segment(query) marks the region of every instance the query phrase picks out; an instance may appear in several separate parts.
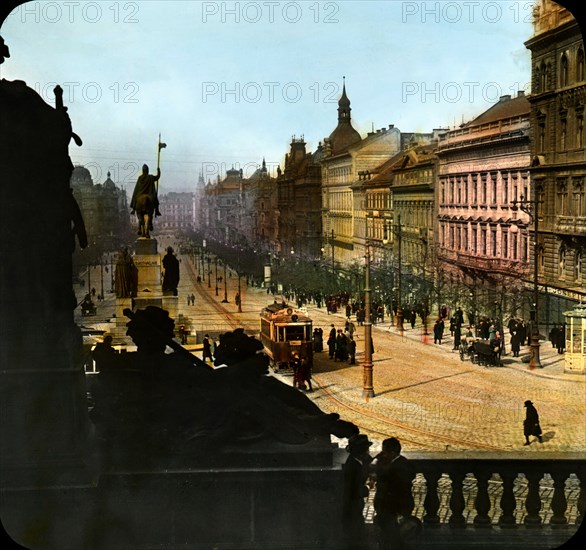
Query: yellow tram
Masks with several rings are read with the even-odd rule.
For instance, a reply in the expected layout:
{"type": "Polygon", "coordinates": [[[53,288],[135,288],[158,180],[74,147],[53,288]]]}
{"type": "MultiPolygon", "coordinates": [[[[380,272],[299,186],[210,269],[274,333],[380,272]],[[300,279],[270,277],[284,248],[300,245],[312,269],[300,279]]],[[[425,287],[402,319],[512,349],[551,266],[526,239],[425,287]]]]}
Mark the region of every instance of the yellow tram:
{"type": "Polygon", "coordinates": [[[296,311],[288,305],[275,303],[266,307],[261,311],[260,338],[262,343],[274,369],[288,368],[293,354],[296,353],[311,367],[313,363],[312,326],[312,321],[307,315],[296,311]]]}

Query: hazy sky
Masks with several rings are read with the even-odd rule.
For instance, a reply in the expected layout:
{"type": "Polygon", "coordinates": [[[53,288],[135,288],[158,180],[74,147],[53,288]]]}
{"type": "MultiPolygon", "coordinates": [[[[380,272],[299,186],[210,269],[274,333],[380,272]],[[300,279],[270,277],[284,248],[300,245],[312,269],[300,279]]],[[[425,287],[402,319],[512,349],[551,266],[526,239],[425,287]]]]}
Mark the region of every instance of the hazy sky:
{"type": "Polygon", "coordinates": [[[337,125],[337,103],[345,75],[354,126],[361,134],[393,124],[404,132],[450,127],[475,117],[503,95],[530,88],[530,53],[523,44],[532,35],[531,12],[534,1],[440,1],[358,0],[277,2],[271,1],[208,2],[192,1],[40,1],[20,5],[4,22],[1,32],[12,54],[0,68],[2,78],[24,80],[52,105],[54,84],[60,83],[75,132],[83,139],[83,147],[69,146],[73,162],[88,166],[96,183],[104,180],[109,169],[115,182],[131,188],[144,161],[155,170],[158,132],[167,146],[161,153],[161,193],[173,190],[192,190],[201,168],[210,179],[234,165],[249,175],[264,156],[272,172],[282,162],[292,135],[303,136],[312,151],[337,125]]]}

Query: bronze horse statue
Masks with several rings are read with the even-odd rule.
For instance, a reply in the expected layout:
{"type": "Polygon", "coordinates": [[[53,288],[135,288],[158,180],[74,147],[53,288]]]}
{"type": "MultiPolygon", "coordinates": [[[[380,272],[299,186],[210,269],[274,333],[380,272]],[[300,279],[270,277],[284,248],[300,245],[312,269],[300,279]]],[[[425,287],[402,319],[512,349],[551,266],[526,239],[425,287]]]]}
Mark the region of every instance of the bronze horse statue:
{"type": "Polygon", "coordinates": [[[150,238],[150,232],[153,228],[152,220],[154,216],[160,216],[156,182],[159,180],[161,173],[158,167],[156,176],[148,174],[148,166],[144,164],[142,173],[138,179],[133,194],[131,202],[131,213],[136,213],[139,222],[138,235],[145,238],[150,238]]]}

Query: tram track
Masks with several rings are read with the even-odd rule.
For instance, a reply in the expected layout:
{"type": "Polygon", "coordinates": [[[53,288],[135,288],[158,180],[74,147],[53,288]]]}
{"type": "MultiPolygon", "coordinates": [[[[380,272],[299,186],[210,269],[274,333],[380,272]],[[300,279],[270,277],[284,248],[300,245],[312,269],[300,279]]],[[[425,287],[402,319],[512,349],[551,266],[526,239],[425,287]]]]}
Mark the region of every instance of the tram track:
{"type": "Polygon", "coordinates": [[[218,303],[214,299],[210,294],[210,293],[200,289],[202,282],[198,283],[194,265],[191,260],[187,260],[189,277],[194,288],[195,288],[199,298],[212,308],[216,312],[226,318],[226,323],[233,329],[243,327],[242,322],[234,317],[234,316],[218,303]]]}
{"type": "MultiPolygon", "coordinates": [[[[420,440],[409,438],[402,435],[400,440],[425,448],[429,448],[430,443],[436,443],[440,440],[446,444],[459,445],[464,445],[471,448],[495,451],[501,451],[502,447],[467,440],[424,430],[389,418],[389,417],[381,415],[362,407],[348,403],[340,399],[336,395],[320,382],[319,375],[314,375],[312,379],[323,393],[327,395],[329,399],[337,404],[339,408],[337,410],[343,419],[342,410],[348,410],[363,417],[367,417],[377,422],[390,426],[395,430],[398,428],[405,432],[417,434],[431,441],[427,443],[420,440]]],[[[384,431],[376,430],[366,426],[359,426],[363,431],[380,435],[384,438],[390,437],[396,435],[396,431],[384,431]]]]}

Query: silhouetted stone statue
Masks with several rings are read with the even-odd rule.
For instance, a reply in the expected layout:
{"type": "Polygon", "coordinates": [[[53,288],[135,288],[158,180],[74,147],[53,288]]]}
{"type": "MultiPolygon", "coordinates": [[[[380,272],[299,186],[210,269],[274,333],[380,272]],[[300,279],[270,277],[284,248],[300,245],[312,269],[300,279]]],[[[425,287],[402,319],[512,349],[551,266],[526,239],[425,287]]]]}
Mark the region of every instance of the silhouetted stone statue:
{"type": "Polygon", "coordinates": [[[177,290],[180,278],[180,269],[179,262],[174,253],[173,248],[169,246],[167,249],[167,254],[163,257],[162,264],[164,270],[162,288],[163,292],[172,294],[173,296],[177,296],[177,290]]]}
{"type": "Polygon", "coordinates": [[[138,233],[141,237],[150,238],[150,232],[153,228],[152,221],[153,215],[160,216],[158,197],[156,182],[160,179],[161,173],[159,168],[157,168],[157,175],[155,176],[148,173],[149,169],[145,163],[142,169],[142,173],[139,177],[135,186],[130,206],[132,214],[136,213],[139,223],[138,233]]]}
{"type": "Polygon", "coordinates": [[[187,351],[173,339],[174,322],[162,308],[149,306],[134,312],[125,309],[125,315],[131,317],[127,332],[137,346],[137,352],[121,355],[122,366],[115,375],[99,381],[102,385],[95,401],[92,417],[104,442],[107,453],[126,453],[138,448],[144,456],[146,447],[155,455],[168,456],[170,449],[188,454],[190,460],[207,460],[226,446],[245,445],[260,441],[268,441],[297,445],[325,438],[329,441],[329,434],[348,438],[359,432],[355,425],[341,420],[336,413],[326,414],[303,394],[268,374],[268,356],[256,353],[262,349],[262,344],[239,329],[220,336],[220,343],[215,352],[215,369],[187,351]],[[176,353],[164,353],[168,345],[176,353]]]}
{"type": "Polygon", "coordinates": [[[124,247],[119,254],[115,269],[115,294],[117,298],[128,298],[135,297],[137,293],[138,283],[138,271],[128,250],[128,248],[124,247]]]}

